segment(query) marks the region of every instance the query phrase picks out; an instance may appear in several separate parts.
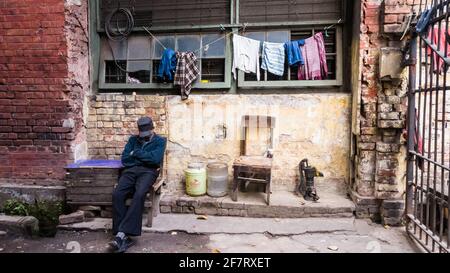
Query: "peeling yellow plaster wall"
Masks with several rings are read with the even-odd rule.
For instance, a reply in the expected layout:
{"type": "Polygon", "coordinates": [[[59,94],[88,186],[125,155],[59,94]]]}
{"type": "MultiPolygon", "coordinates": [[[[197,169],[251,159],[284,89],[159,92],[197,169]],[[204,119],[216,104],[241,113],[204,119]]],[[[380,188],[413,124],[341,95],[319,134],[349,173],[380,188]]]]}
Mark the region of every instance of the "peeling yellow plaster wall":
{"type": "Polygon", "coordinates": [[[301,94],[297,95],[199,95],[191,96],[187,101],[181,101],[179,96],[168,96],[167,103],[168,138],[167,155],[169,190],[179,190],[183,188],[183,171],[189,162],[208,162],[216,160],[227,162],[229,166],[230,180],[232,173],[232,161],[239,156],[242,134],[241,119],[243,115],[268,115],[276,117],[276,126],[274,130],[274,171],[272,177],[274,190],[294,190],[298,179],[298,164],[302,158],[308,158],[310,163],[322,171],[327,179],[347,180],[349,167],[350,101],[350,94],[301,94]],[[226,138],[224,138],[224,126],[226,130],[226,138]]]}

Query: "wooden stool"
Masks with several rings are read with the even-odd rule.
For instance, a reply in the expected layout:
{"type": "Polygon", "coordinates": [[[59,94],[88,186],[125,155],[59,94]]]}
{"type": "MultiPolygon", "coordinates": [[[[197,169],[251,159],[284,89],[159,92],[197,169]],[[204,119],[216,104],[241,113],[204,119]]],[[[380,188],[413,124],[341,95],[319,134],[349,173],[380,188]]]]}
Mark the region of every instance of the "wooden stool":
{"type": "Polygon", "coordinates": [[[231,197],[233,201],[238,201],[238,191],[240,186],[244,183],[248,182],[257,183],[265,185],[265,192],[267,195],[267,200],[266,198],[267,205],[270,205],[271,183],[271,179],[272,159],[261,156],[241,156],[233,162],[233,167],[234,175],[233,180],[231,197]]]}

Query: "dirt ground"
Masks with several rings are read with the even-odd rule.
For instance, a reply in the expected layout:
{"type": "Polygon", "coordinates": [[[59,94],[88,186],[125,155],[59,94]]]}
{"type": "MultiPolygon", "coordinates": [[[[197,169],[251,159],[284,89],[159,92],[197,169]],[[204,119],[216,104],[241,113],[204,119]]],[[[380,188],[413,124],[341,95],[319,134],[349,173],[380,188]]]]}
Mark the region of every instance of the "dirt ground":
{"type": "MultiPolygon", "coordinates": [[[[68,231],[60,230],[54,238],[26,238],[18,236],[7,235],[0,237],[0,253],[69,253],[73,252],[82,253],[105,253],[109,252],[108,242],[113,238],[110,233],[95,231],[68,231]]],[[[212,252],[205,245],[210,241],[207,235],[192,235],[177,232],[177,234],[145,233],[135,241],[137,243],[127,252],[134,253],[193,253],[212,252]]]]}
{"type": "MultiPolygon", "coordinates": [[[[128,253],[209,253],[213,252],[234,253],[265,253],[269,252],[280,253],[408,253],[421,252],[401,230],[382,231],[369,234],[322,233],[280,236],[274,236],[270,234],[227,234],[223,233],[206,235],[198,234],[189,234],[181,231],[164,233],[143,233],[141,237],[135,238],[136,244],[129,249],[128,253]]],[[[110,252],[108,244],[112,238],[110,233],[99,231],[78,231],[60,230],[54,238],[26,238],[19,236],[5,235],[0,237],[0,253],[106,253],[110,252]]]]}

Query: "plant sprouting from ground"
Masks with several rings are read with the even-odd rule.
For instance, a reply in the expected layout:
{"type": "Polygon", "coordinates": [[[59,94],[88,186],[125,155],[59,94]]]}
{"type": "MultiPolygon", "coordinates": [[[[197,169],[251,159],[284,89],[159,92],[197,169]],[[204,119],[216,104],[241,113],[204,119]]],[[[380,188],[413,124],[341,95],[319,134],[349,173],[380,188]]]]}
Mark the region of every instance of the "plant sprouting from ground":
{"type": "Polygon", "coordinates": [[[24,216],[28,216],[29,214],[29,205],[26,203],[22,201],[14,199],[10,199],[6,201],[4,205],[3,212],[7,215],[24,216]]]}

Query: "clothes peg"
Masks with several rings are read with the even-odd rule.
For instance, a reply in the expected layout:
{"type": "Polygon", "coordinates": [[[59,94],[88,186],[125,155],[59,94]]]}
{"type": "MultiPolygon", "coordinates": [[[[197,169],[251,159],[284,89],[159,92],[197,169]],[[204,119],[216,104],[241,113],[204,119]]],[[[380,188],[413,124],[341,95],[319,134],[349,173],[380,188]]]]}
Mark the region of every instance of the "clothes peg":
{"type": "Polygon", "coordinates": [[[220,27],[221,31],[225,31],[226,30],[224,26],[222,25],[224,24],[220,24],[220,27]]]}
{"type": "Polygon", "coordinates": [[[248,25],[248,23],[244,23],[243,29],[243,33],[245,33],[247,25],[248,25]]]}

